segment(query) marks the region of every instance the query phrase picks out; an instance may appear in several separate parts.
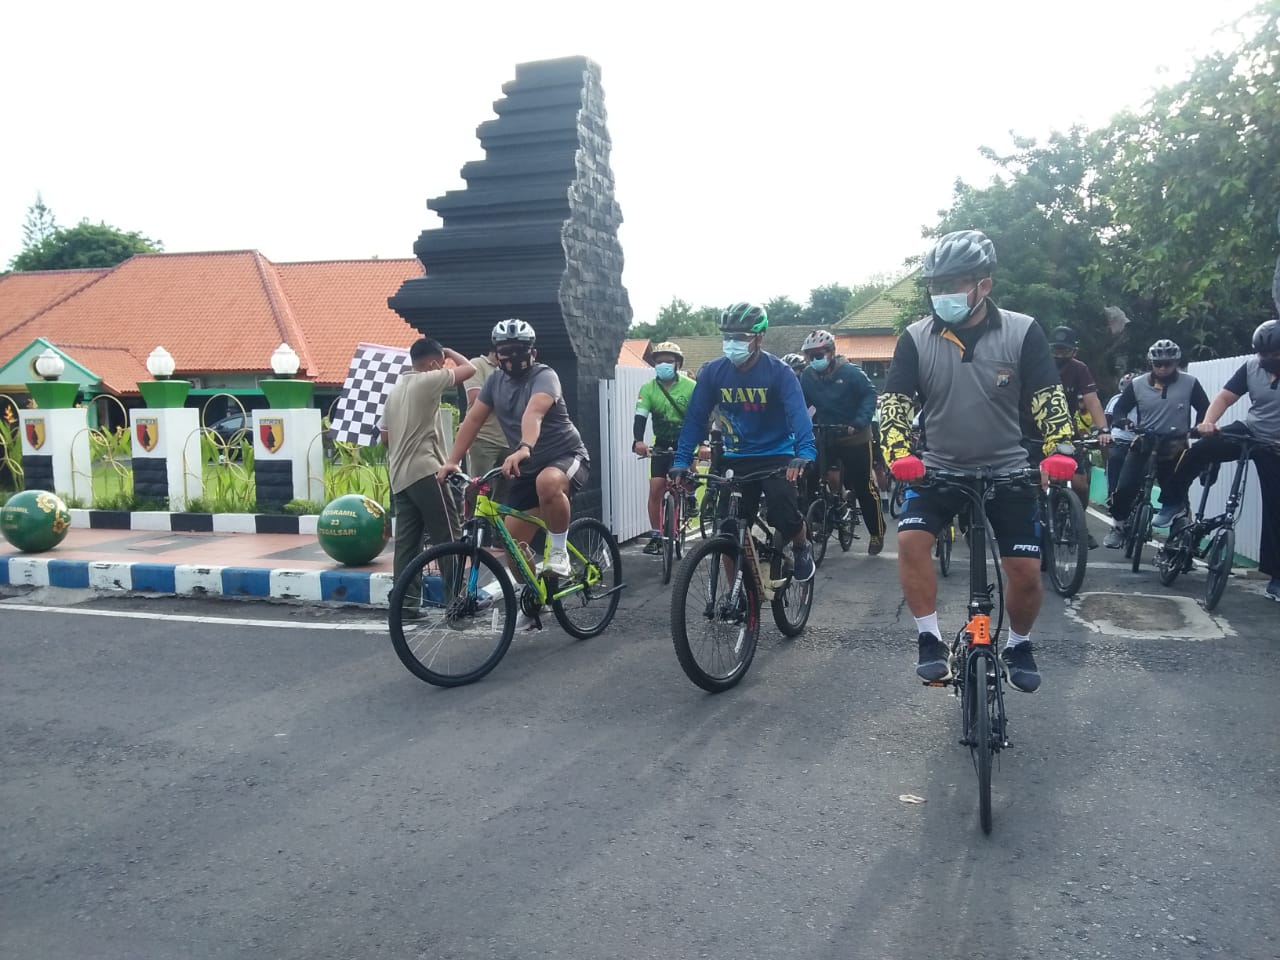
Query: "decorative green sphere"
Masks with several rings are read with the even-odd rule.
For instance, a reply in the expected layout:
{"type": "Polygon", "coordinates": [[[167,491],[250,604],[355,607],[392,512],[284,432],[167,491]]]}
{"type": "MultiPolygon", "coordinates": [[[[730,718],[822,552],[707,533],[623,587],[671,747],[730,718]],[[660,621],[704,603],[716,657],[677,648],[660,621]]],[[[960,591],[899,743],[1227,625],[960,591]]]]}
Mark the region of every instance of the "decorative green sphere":
{"type": "Polygon", "coordinates": [[[386,510],[378,503],[367,497],[357,494],[349,494],[334,499],[320,513],[317,523],[317,536],[324,551],[335,560],[346,565],[363,565],[370,562],[381,553],[390,536],[390,521],[386,510]]]}
{"type": "Polygon", "coordinates": [[[62,500],[53,493],[36,490],[28,490],[14,494],[0,510],[0,528],[6,540],[19,550],[29,553],[38,553],[52,549],[64,540],[70,527],[71,518],[68,509],[62,500]]]}

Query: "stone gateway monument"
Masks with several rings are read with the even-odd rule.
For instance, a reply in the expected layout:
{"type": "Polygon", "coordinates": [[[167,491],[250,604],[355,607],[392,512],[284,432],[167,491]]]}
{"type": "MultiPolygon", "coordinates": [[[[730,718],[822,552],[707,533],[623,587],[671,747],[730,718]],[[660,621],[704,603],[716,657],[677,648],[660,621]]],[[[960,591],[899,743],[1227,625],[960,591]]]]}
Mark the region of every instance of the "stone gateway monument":
{"type": "Polygon", "coordinates": [[[633,313],[622,281],[623,257],[617,234],[622,217],[615,197],[600,67],[585,57],[519,63],[514,80],[502,85],[504,97],[493,104],[498,118],[481,123],[476,131],[486,156],[461,167],[466,188],[428,201],[427,206],[441,216],[444,226],[423,231],[413,248],[427,275],[408,280],[387,303],[416,329],[470,356],[489,351],[492,325],[511,316],[525,319],[537,329],[538,360],[553,366],[561,379],[569,412],[582,434],[593,461],[589,485],[574,500],[574,515],[601,515],[599,380],[611,378],[633,313]]]}

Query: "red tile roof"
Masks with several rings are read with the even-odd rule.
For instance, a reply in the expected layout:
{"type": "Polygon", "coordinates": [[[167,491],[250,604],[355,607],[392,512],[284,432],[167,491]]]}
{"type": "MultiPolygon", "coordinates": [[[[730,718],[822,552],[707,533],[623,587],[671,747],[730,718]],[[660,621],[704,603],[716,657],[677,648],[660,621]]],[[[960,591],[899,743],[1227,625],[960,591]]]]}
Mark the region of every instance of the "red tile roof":
{"type": "Polygon", "coordinates": [[[12,274],[0,280],[0,360],[11,357],[37,337],[44,337],[98,375],[107,387],[119,393],[136,393],[138,376],[146,377],[145,358],[160,344],[175,357],[177,376],[225,372],[270,372],[269,358],[281,341],[291,344],[301,360],[299,375],[326,385],[342,385],[357,342],[368,341],[407,346],[419,335],[385,305],[406,278],[423,274],[421,263],[413,259],[274,264],[255,251],[138,255],[110,270],[12,274]],[[99,366],[89,361],[90,350],[99,366]]]}
{"type": "Polygon", "coordinates": [[[644,359],[650,341],[646,339],[628,339],[623,342],[618,359],[618,365],[636,367],[649,367],[648,362],[644,359]]]}
{"type": "Polygon", "coordinates": [[[897,335],[851,335],[837,334],[836,339],[837,352],[853,361],[876,360],[888,361],[892,359],[898,338],[897,335]]]}

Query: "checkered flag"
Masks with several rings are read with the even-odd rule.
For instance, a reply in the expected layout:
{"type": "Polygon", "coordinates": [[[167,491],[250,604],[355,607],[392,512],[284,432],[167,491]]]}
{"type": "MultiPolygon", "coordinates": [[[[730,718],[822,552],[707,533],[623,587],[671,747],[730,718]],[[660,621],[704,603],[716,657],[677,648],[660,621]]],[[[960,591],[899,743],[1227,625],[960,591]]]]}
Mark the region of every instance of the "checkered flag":
{"type": "Polygon", "coordinates": [[[379,442],[378,425],[386,399],[401,374],[412,368],[408,350],[375,344],[359,343],[351,363],[335,411],[331,426],[335,432],[334,440],[369,445],[379,442]]]}

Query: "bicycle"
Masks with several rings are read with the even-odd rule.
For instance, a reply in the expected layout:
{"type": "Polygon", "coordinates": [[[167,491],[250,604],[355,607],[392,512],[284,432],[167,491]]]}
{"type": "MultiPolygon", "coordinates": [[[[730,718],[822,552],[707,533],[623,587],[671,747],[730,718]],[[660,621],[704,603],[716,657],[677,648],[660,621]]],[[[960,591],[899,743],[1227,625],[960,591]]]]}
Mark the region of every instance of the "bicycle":
{"type": "Polygon", "coordinates": [[[690,475],[689,481],[706,485],[728,499],[726,517],[721,520],[720,533],[698,544],[686,557],[677,571],[672,589],[671,624],[674,649],[682,669],[693,683],[712,694],[736,687],[748,671],[756,649],[762,600],[769,600],[776,625],[785,636],[794,637],[803,631],[812,608],[814,579],[799,583],[793,577],[790,539],[780,544],[777,533],[757,514],[744,523],[738,520],[743,484],[759,481],[787,469],[783,468],[736,477],[730,468],[723,474],[690,475]],[[700,652],[710,662],[704,666],[700,652]]]}
{"type": "Polygon", "coordinates": [[[845,500],[840,491],[843,486],[842,470],[835,468],[841,477],[833,491],[828,481],[828,470],[826,448],[828,438],[844,435],[846,428],[838,425],[813,425],[818,455],[816,480],[816,491],[804,512],[810,538],[813,544],[815,567],[819,567],[825,557],[829,536],[835,528],[842,551],[847,552],[856,536],[858,517],[857,511],[845,500]]]}
{"type": "MultiPolygon", "coordinates": [[[[718,489],[705,485],[698,514],[700,537],[705,541],[715,529],[718,503],[718,489]]],[[[721,468],[723,457],[723,433],[718,430],[711,430],[709,448],[710,452],[708,470],[713,474],[721,468]]]]}
{"type": "MultiPolygon", "coordinates": [[[[697,506],[690,495],[675,492],[669,484],[663,495],[660,532],[662,540],[661,558],[662,562],[661,581],[663,585],[669,584],[676,561],[684,556],[684,539],[690,516],[696,512],[697,506]]],[[[672,448],[654,450],[654,454],[675,454],[672,448]]]]}
{"type": "Polygon", "coordinates": [[[1191,435],[1187,431],[1151,432],[1131,426],[1135,435],[1130,447],[1129,457],[1147,455],[1145,471],[1140,489],[1127,517],[1123,543],[1125,557],[1131,559],[1131,570],[1135,573],[1139,572],[1144,548],[1151,536],[1154,511],[1150,500],[1157,477],[1157,465],[1160,440],[1180,439],[1191,435]]]}
{"type": "Polygon", "coordinates": [[[1199,507],[1194,519],[1175,521],[1167,539],[1157,552],[1156,563],[1161,583],[1170,587],[1180,574],[1191,571],[1195,560],[1205,560],[1207,571],[1205,610],[1212,612],[1221,600],[1234,560],[1235,522],[1247,485],[1248,465],[1253,447],[1265,442],[1251,436],[1232,433],[1226,435],[1240,443],[1241,453],[1237,459],[1227,502],[1222,513],[1206,519],[1204,513],[1212,484],[1217,472],[1217,464],[1207,465],[1200,475],[1202,489],[1199,507]]]}
{"type": "Polygon", "coordinates": [[[475,503],[458,540],[424,549],[401,573],[390,592],[388,622],[395,652],[405,667],[425,682],[448,687],[476,682],[492,670],[507,652],[515,631],[518,610],[528,616],[535,627],[541,628],[540,612],[549,603],[557,621],[573,638],[590,639],[605,630],[616,613],[623,584],[619,546],[606,525],[591,517],[576,518],[568,527],[567,546],[572,570],[567,579],[533,571],[527,545],[517,545],[501,519],[510,515],[538,526],[544,533],[544,561],[551,545],[544,520],[490,499],[491,485],[502,469],[497,467],[476,479],[458,471],[447,480],[459,492],[475,487],[475,503]],[[514,579],[485,544],[487,534],[515,568],[519,580],[514,579]]]}
{"type": "Polygon", "coordinates": [[[937,537],[935,544],[935,557],[938,561],[940,573],[944,577],[949,576],[951,565],[953,549],[956,536],[956,525],[954,520],[947,523],[937,537]]]}
{"type": "MultiPolygon", "coordinates": [[[[1047,569],[1054,591],[1064,597],[1074,596],[1082,586],[1086,573],[1089,550],[1089,538],[1085,508],[1072,488],[1070,480],[1051,480],[1047,489],[1041,490],[1040,507],[1042,530],[1042,569],[1047,569]]],[[[1085,456],[1087,451],[1101,448],[1096,436],[1077,438],[1074,442],[1078,456],[1085,456]]],[[[1086,458],[1086,469],[1091,469],[1092,461],[1086,458]]]]}
{"type": "Polygon", "coordinates": [[[952,677],[925,686],[950,686],[961,705],[961,745],[969,747],[978,782],[980,824],[985,834],[992,830],[991,785],[993,758],[1010,746],[1004,697],[1006,671],[997,651],[1004,618],[1004,586],[997,546],[984,505],[999,486],[1039,487],[1039,470],[1030,469],[1008,474],[956,474],[930,470],[916,485],[961,490],[969,501],[967,538],[970,546],[970,596],[967,609],[968,621],[957,633],[951,645],[952,677]],[[995,584],[988,583],[986,563],[990,551],[996,572],[995,584]],[[991,612],[997,610],[996,626],[991,628],[991,612]],[[998,591],[998,604],[992,595],[998,591]]]}

